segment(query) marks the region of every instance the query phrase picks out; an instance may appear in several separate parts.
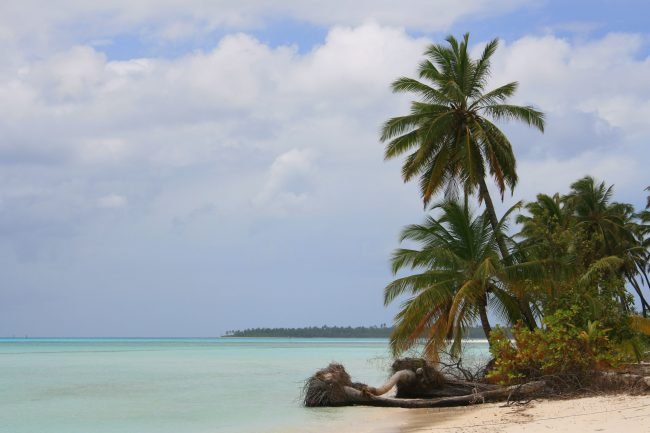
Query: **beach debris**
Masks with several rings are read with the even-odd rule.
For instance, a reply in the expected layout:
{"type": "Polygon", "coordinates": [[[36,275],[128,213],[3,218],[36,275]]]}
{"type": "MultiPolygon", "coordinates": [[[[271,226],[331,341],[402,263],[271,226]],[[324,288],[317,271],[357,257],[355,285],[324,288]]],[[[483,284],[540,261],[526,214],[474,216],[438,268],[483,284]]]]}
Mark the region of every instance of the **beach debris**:
{"type": "Polygon", "coordinates": [[[391,369],[394,374],[400,371],[407,370],[415,373],[413,380],[399,382],[397,385],[395,398],[428,398],[449,397],[473,394],[472,393],[491,390],[500,388],[496,385],[467,380],[461,380],[456,376],[446,375],[439,371],[437,365],[429,362],[421,358],[406,358],[394,360],[391,369]]]}
{"type": "Polygon", "coordinates": [[[650,376],[645,376],[631,372],[600,372],[594,379],[594,385],[601,389],[618,390],[628,390],[633,394],[645,394],[650,393],[650,376]]]}
{"type": "Polygon", "coordinates": [[[306,407],[360,405],[387,407],[420,408],[459,406],[495,401],[508,400],[540,391],[545,387],[545,381],[537,381],[515,386],[507,387],[449,379],[430,370],[433,366],[426,364],[411,363],[410,365],[396,364],[405,368],[395,371],[386,383],[378,387],[372,387],[365,384],[351,382],[351,378],[342,365],[337,363],[332,363],[326,367],[318,371],[306,381],[303,391],[303,402],[306,407]],[[399,393],[417,398],[385,397],[393,387],[397,387],[399,393]],[[426,390],[425,394],[418,394],[419,390],[426,390]],[[444,395],[432,399],[430,395],[444,395]],[[437,393],[432,389],[438,389],[437,393]]]}

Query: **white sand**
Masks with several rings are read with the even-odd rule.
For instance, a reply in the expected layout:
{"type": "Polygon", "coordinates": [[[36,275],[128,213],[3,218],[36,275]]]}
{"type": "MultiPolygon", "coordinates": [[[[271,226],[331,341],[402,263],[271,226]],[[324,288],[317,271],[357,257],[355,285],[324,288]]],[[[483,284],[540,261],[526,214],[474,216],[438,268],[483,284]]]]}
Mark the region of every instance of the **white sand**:
{"type": "Polygon", "coordinates": [[[536,400],[524,405],[516,405],[506,406],[502,403],[493,403],[463,407],[434,409],[406,409],[392,408],[350,407],[339,409],[324,408],[317,420],[290,431],[283,430],[282,433],[518,433],[581,433],[585,432],[614,433],[650,433],[650,396],[609,395],[605,396],[563,400],[536,400]]]}
{"type": "Polygon", "coordinates": [[[650,433],[650,395],[640,396],[613,395],[569,400],[534,401],[526,405],[505,407],[502,403],[488,404],[463,408],[431,409],[412,411],[403,425],[394,432],[429,433],[448,432],[469,433],[512,433],[516,432],[537,433],[545,432],[562,433],[602,432],[607,433],[650,433]]]}

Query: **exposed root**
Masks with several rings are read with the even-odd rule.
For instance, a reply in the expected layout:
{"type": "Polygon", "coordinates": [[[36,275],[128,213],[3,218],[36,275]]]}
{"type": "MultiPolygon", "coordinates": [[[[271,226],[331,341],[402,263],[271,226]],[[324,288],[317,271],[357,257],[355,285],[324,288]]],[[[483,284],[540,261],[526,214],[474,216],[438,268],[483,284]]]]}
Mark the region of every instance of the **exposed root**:
{"type": "Polygon", "coordinates": [[[508,388],[485,384],[459,381],[455,379],[447,379],[438,373],[432,373],[429,366],[416,363],[410,364],[414,371],[410,368],[397,371],[386,383],[378,387],[369,387],[364,384],[352,383],[351,378],[342,365],[333,363],[319,371],[306,381],[303,391],[304,405],[308,407],[322,406],[362,405],[392,407],[417,408],[455,406],[473,404],[496,400],[509,399],[516,395],[521,395],[536,392],[544,387],[544,382],[536,382],[508,388]],[[426,383],[430,385],[434,382],[436,391],[425,396],[440,395],[435,398],[390,398],[381,396],[389,391],[395,386],[403,390],[423,390],[426,383]]]}

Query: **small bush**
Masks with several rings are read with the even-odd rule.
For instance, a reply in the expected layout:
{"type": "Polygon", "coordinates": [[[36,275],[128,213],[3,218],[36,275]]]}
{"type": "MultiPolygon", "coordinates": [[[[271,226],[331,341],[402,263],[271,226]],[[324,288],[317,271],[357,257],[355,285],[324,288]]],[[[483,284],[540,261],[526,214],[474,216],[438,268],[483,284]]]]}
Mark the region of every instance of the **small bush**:
{"type": "Polygon", "coordinates": [[[544,319],[544,328],[531,331],[518,324],[512,329],[513,341],[507,338],[500,328],[495,329],[491,337],[491,352],[495,360],[494,365],[486,377],[492,382],[508,385],[545,377],[553,377],[562,380],[570,377],[572,383],[583,383],[594,371],[614,368],[622,361],[614,345],[608,337],[609,330],[603,328],[599,321],[589,321],[585,327],[575,326],[579,308],[572,308],[558,311],[544,319]]]}

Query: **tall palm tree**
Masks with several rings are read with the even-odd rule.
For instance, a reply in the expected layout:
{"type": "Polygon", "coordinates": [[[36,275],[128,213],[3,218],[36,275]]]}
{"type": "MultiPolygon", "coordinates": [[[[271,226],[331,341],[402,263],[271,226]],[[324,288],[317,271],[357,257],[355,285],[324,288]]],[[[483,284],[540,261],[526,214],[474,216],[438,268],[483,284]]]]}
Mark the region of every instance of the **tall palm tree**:
{"type": "MultiPolygon", "coordinates": [[[[496,39],[487,43],[480,58],[474,61],[468,53],[468,33],[460,42],[451,35],[446,38],[447,45],[433,44],[425,51],[426,58],[420,65],[418,71],[420,80],[402,77],[392,83],[392,91],[416,93],[420,100],[411,102],[411,114],[390,119],[383,124],[380,140],[386,143],[385,158],[390,159],[408,153],[402,168],[402,175],[405,182],[419,176],[422,199],[426,207],[434,194],[444,189],[447,197],[453,197],[461,187],[468,194],[477,191],[480,202],[485,203],[490,223],[497,236],[497,244],[504,260],[509,261],[506,241],[497,229],[498,220],[486,182],[487,175],[493,176],[502,199],[507,186],[512,190],[517,183],[516,162],[509,139],[492,121],[514,119],[544,131],[544,114],[530,106],[520,106],[505,103],[517,91],[518,83],[512,82],[488,91],[486,87],[490,73],[491,59],[499,44],[496,39]]],[[[528,307],[522,302],[522,307],[528,327],[536,326],[528,307]]]]}
{"type": "Polygon", "coordinates": [[[402,305],[396,317],[396,324],[390,340],[391,348],[396,355],[411,347],[425,334],[425,352],[430,359],[437,359],[439,351],[448,341],[452,341],[452,355],[457,355],[460,349],[461,339],[467,327],[479,320],[486,336],[490,337],[491,327],[487,313],[488,304],[509,322],[513,323],[520,318],[516,300],[506,289],[502,282],[508,274],[500,257],[495,236],[486,213],[476,216],[472,214],[466,202],[462,204],[455,201],[449,201],[434,207],[442,213],[439,218],[427,217],[424,224],[406,226],[401,235],[401,241],[416,242],[420,247],[416,249],[399,248],[392,255],[392,269],[395,274],[404,269],[416,270],[417,273],[396,279],[385,288],[384,299],[386,306],[405,293],[412,295],[402,305]]]}

